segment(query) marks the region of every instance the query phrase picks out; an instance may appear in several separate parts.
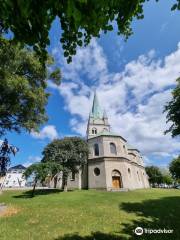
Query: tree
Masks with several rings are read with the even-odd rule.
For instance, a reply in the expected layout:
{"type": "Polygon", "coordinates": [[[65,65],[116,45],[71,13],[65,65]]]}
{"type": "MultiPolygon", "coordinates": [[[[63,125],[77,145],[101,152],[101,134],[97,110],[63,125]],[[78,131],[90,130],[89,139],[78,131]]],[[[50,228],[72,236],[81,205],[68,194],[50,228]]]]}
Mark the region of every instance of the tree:
{"type": "Polygon", "coordinates": [[[60,73],[59,69],[55,68],[53,65],[52,59],[48,59],[46,68],[43,67],[36,53],[30,49],[26,48],[21,48],[20,44],[15,44],[10,41],[4,40],[0,37],[0,135],[4,134],[7,131],[14,131],[19,132],[23,129],[29,131],[33,130],[37,131],[39,126],[47,120],[47,116],[45,110],[45,106],[47,103],[49,93],[46,92],[47,83],[47,79],[53,80],[56,84],[60,84],[60,73]],[[54,67],[54,72],[53,70],[50,74],[47,70],[48,66],[54,67]]]}
{"type": "Polygon", "coordinates": [[[43,157],[42,162],[49,162],[49,161],[53,162],[58,163],[61,165],[62,169],[62,183],[64,191],[67,191],[67,182],[68,176],[71,172],[75,173],[86,164],[88,155],[88,146],[86,141],[78,137],[66,137],[62,139],[56,139],[46,146],[43,152],[43,157]]]}
{"type": "Polygon", "coordinates": [[[33,164],[30,166],[25,170],[24,175],[26,179],[31,176],[35,177],[34,178],[34,183],[32,193],[32,197],[34,197],[35,193],[35,189],[38,181],[40,181],[42,184],[48,176],[52,177],[55,167],[57,172],[61,170],[61,166],[59,164],[52,162],[47,162],[45,163],[37,163],[33,164]]]}
{"type": "Polygon", "coordinates": [[[162,183],[162,174],[159,168],[155,166],[147,166],[145,169],[148,176],[149,176],[149,180],[152,185],[153,183],[153,185],[162,183]]]}
{"type": "Polygon", "coordinates": [[[6,174],[8,165],[9,165],[10,161],[10,156],[11,154],[15,155],[19,149],[16,147],[9,144],[7,139],[6,139],[1,143],[0,150],[0,176],[4,176],[6,174]]]}
{"type": "Polygon", "coordinates": [[[160,169],[162,176],[162,183],[169,185],[173,183],[173,179],[170,173],[168,168],[160,168],[160,169]]]}
{"type": "Polygon", "coordinates": [[[169,166],[169,170],[175,180],[179,182],[180,180],[180,154],[178,157],[172,160],[169,166]]]}
{"type": "MultiPolygon", "coordinates": [[[[126,38],[132,34],[131,23],[134,18],[141,19],[143,18],[143,3],[149,0],[106,0],[107,1],[99,0],[65,0],[57,1],[51,0],[41,1],[27,0],[29,1],[0,0],[0,33],[11,31],[13,34],[13,40],[32,46],[41,57],[43,62],[46,58],[46,47],[50,42],[48,34],[53,21],[57,17],[59,18],[61,25],[62,33],[60,41],[62,43],[62,47],[64,51],[64,55],[69,63],[72,59],[72,55],[75,55],[77,46],[88,45],[92,37],[100,37],[101,32],[105,33],[113,30],[114,20],[117,24],[118,28],[118,34],[122,34],[126,38]]],[[[172,10],[180,9],[180,0],[175,0],[176,4],[173,5],[172,10]]]]}
{"type": "Polygon", "coordinates": [[[165,108],[164,112],[167,112],[167,122],[168,122],[172,123],[170,127],[165,133],[171,132],[172,136],[174,137],[180,135],[180,78],[178,78],[177,81],[177,85],[173,91],[172,93],[173,97],[171,101],[165,106],[165,108]]]}
{"type": "Polygon", "coordinates": [[[173,182],[173,181],[172,177],[168,174],[163,174],[162,177],[162,183],[164,183],[168,185],[172,184],[173,182]]]}

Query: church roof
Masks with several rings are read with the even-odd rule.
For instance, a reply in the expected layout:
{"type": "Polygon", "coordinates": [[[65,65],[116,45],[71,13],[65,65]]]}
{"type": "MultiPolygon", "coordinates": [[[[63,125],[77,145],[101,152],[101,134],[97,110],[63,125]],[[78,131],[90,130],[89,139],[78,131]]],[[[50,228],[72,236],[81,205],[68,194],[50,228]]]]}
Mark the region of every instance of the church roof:
{"type": "Polygon", "coordinates": [[[99,133],[92,137],[91,138],[102,136],[106,136],[119,137],[123,139],[125,141],[126,141],[123,137],[116,133],[114,133],[110,131],[111,132],[107,131],[103,131],[99,133]]]}
{"type": "Polygon", "coordinates": [[[8,169],[8,171],[15,170],[25,170],[27,168],[20,164],[15,166],[14,166],[8,169]]]}
{"type": "Polygon", "coordinates": [[[95,92],[94,96],[92,109],[90,114],[90,118],[91,117],[95,119],[102,119],[104,114],[103,113],[103,112],[100,106],[96,92],[95,92]]]}
{"type": "Polygon", "coordinates": [[[127,144],[127,148],[130,150],[137,150],[139,153],[139,150],[135,147],[131,146],[133,145],[127,144]]]}

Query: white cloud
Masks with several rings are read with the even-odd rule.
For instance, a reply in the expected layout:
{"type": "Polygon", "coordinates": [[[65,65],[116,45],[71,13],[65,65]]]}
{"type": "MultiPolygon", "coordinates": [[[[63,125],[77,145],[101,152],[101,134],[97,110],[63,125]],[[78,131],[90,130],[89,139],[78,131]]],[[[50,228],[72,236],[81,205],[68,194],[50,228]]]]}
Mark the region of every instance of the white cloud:
{"type": "Polygon", "coordinates": [[[95,86],[102,105],[107,111],[112,128],[140,150],[147,158],[154,153],[162,157],[172,156],[177,153],[180,148],[180,142],[176,139],[172,139],[170,135],[164,135],[164,131],[168,128],[165,115],[163,112],[164,105],[171,99],[171,90],[175,83],[176,78],[179,77],[180,61],[180,42],[176,50],[163,59],[156,59],[156,52],[152,49],[149,53],[140,56],[136,59],[126,64],[123,71],[114,73],[108,71],[107,60],[102,48],[94,39],[92,44],[85,49],[79,49],[73,61],[70,65],[60,62],[63,74],[65,80],[59,88],[60,94],[64,97],[65,101],[66,110],[70,112],[72,116],[69,125],[77,133],[85,136],[88,116],[92,102],[94,85],[95,86]]]}
{"type": "Polygon", "coordinates": [[[28,167],[34,163],[40,162],[41,161],[41,157],[39,156],[29,156],[27,161],[24,163],[23,162],[23,166],[28,167]]]}
{"type": "Polygon", "coordinates": [[[56,138],[58,138],[58,133],[55,126],[53,125],[49,125],[45,126],[40,132],[31,132],[32,137],[39,139],[48,139],[52,140],[56,138]]]}

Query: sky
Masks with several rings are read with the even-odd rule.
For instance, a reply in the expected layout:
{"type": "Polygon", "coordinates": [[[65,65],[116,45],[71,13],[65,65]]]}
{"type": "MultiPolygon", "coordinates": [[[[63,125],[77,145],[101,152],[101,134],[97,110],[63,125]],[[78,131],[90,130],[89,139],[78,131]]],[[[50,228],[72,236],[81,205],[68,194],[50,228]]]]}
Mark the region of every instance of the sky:
{"type": "Polygon", "coordinates": [[[65,136],[85,136],[88,117],[92,104],[94,91],[96,90],[101,106],[106,110],[113,132],[116,132],[122,136],[132,145],[139,149],[144,159],[145,165],[157,165],[161,167],[167,166],[170,161],[179,154],[180,144],[180,138],[171,138],[170,134],[164,135],[164,131],[168,128],[169,124],[166,123],[166,117],[163,113],[163,108],[171,98],[171,92],[175,85],[175,79],[179,78],[180,66],[180,12],[171,12],[170,9],[174,2],[173,0],[159,1],[157,4],[155,0],[145,3],[144,8],[145,19],[141,20],[134,20],[132,24],[134,34],[126,41],[121,37],[117,35],[117,26],[114,24],[115,29],[107,34],[102,34],[100,39],[93,39],[88,47],[84,48],[79,48],[71,64],[67,64],[63,54],[59,40],[61,33],[60,25],[57,18],[53,23],[49,33],[50,39],[49,53],[53,55],[55,59],[56,65],[60,67],[62,72],[62,83],[59,87],[49,82],[48,90],[51,94],[47,107],[47,111],[49,119],[47,123],[42,126],[39,133],[30,133],[22,132],[21,134],[11,133],[6,134],[10,143],[16,146],[20,149],[16,156],[11,158],[11,165],[20,164],[27,166],[33,163],[41,160],[43,148],[55,138],[61,138],[65,136]]]}

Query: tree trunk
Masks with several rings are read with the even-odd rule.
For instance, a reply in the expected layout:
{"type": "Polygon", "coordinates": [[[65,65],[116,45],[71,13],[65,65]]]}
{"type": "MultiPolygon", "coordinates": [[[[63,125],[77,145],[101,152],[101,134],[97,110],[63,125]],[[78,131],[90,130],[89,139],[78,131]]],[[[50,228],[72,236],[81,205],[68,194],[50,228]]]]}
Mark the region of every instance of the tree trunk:
{"type": "Polygon", "coordinates": [[[35,180],[33,187],[32,193],[32,197],[34,197],[35,193],[36,183],[37,185],[37,180],[35,180]]]}
{"type": "Polygon", "coordinates": [[[68,191],[67,186],[67,181],[68,175],[65,173],[63,173],[63,177],[62,181],[63,179],[62,183],[63,187],[63,191],[66,192],[68,191]]]}
{"type": "Polygon", "coordinates": [[[57,184],[57,176],[55,176],[54,179],[54,187],[56,190],[57,184]]]}

